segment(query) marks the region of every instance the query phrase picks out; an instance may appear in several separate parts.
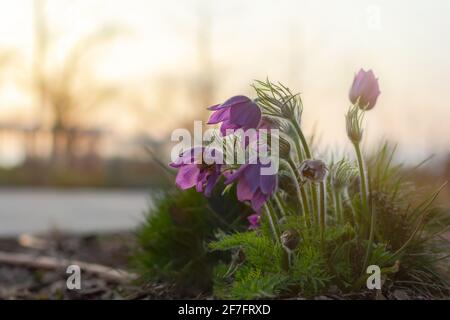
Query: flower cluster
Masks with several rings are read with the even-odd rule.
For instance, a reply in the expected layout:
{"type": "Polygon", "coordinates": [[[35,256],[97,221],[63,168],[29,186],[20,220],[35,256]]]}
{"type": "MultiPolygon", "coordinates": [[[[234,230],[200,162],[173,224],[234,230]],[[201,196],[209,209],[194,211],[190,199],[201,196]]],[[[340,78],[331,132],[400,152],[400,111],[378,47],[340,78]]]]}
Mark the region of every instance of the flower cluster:
{"type": "MultiPolygon", "coordinates": [[[[442,188],[423,201],[418,201],[414,186],[403,179],[403,166],[392,163],[395,149],[386,144],[366,160],[362,143],[366,115],[372,113],[379,100],[380,91],[378,81],[373,72],[361,69],[355,76],[349,92],[350,107],[346,117],[347,134],[354,151],[352,155],[341,152],[334,146],[325,150],[317,146],[303,131],[303,105],[300,96],[279,83],[258,80],[253,86],[258,97],[254,100],[239,96],[212,108],[213,114],[209,123],[221,124],[221,135],[234,128],[268,128],[277,127],[279,136],[279,173],[268,177],[259,173],[268,166],[263,161],[248,163],[232,168],[223,167],[226,185],[236,184],[238,201],[249,201],[255,212],[247,218],[252,231],[242,232],[234,230],[228,234],[221,233],[208,247],[213,250],[233,252],[228,271],[222,263],[216,270],[214,280],[218,298],[251,299],[308,296],[312,297],[331,290],[364,292],[374,286],[372,265],[383,270],[383,279],[389,282],[392,288],[401,287],[407,291],[407,279],[415,280],[409,292],[416,292],[419,283],[427,283],[425,296],[437,287],[442,297],[449,295],[447,276],[438,274],[436,262],[446,257],[443,249],[446,245],[428,233],[425,226],[441,224],[444,232],[446,223],[430,214],[437,209],[430,206],[442,188]],[[319,158],[317,150],[324,150],[329,158],[319,158]],[[398,278],[399,266],[403,266],[401,277],[398,278]]],[[[243,148],[249,148],[249,143],[236,143],[243,148]]],[[[389,288],[382,293],[389,293],[389,288]]]]}
{"type": "MultiPolygon", "coordinates": [[[[183,190],[195,187],[198,192],[203,192],[208,198],[222,175],[227,186],[236,182],[238,201],[249,202],[256,215],[249,217],[251,228],[256,228],[259,224],[260,213],[263,206],[276,191],[278,180],[277,174],[262,174],[262,169],[269,166],[270,162],[259,159],[248,161],[237,168],[214,162],[214,156],[207,160],[206,153],[211,154],[208,147],[200,147],[190,149],[181,154],[178,159],[170,164],[171,167],[178,169],[176,180],[176,185],[183,190]]],[[[213,112],[207,124],[211,125],[220,124],[220,134],[224,137],[231,135],[237,130],[253,130],[273,128],[273,123],[270,119],[262,117],[262,111],[256,102],[245,96],[235,96],[220,104],[207,108],[213,112]]],[[[241,148],[250,148],[249,143],[242,143],[241,148]]],[[[214,149],[213,156],[220,152],[214,149]]],[[[255,137],[259,138],[258,132],[255,137]]]]}
{"type": "MultiPolygon", "coordinates": [[[[301,128],[302,102],[298,94],[294,94],[287,88],[280,84],[274,84],[268,80],[265,82],[257,81],[254,87],[258,97],[254,99],[240,95],[232,97],[224,102],[208,108],[212,113],[207,125],[220,125],[220,140],[236,136],[236,131],[246,132],[252,130],[252,136],[256,137],[258,150],[262,145],[281,158],[281,162],[291,179],[289,186],[279,185],[279,171],[268,173],[263,170],[271,166],[270,156],[262,159],[260,155],[246,159],[244,163],[223,164],[216,161],[218,155],[222,156],[222,152],[216,149],[210,150],[212,146],[192,148],[181,154],[170,166],[177,169],[176,185],[183,190],[193,188],[209,197],[222,177],[226,186],[236,185],[237,199],[250,204],[254,214],[249,217],[250,229],[257,229],[260,225],[262,208],[264,208],[272,225],[273,233],[277,232],[274,222],[277,217],[273,212],[278,210],[284,216],[287,215],[279,198],[291,192],[293,185],[297,192],[297,208],[301,209],[299,213],[305,217],[306,226],[319,225],[323,236],[326,225],[327,206],[326,186],[329,171],[331,175],[331,183],[336,185],[336,190],[333,194],[336,209],[341,205],[340,198],[347,182],[342,180],[350,179],[355,173],[343,162],[338,166],[330,166],[331,171],[323,160],[313,158],[310,146],[301,128]],[[260,132],[272,131],[273,127],[278,130],[277,143],[262,139],[260,132]]],[[[362,122],[364,112],[374,108],[380,93],[378,82],[373,72],[361,69],[356,75],[350,90],[349,98],[352,104],[347,116],[347,134],[359,153],[359,144],[362,139],[362,122]]],[[[363,210],[367,210],[367,187],[365,182],[363,166],[360,162],[360,177],[363,210]]],[[[254,151],[254,144],[248,143],[244,136],[244,141],[236,143],[244,154],[254,151]]],[[[275,238],[281,239],[277,233],[275,238]]],[[[361,160],[360,153],[357,158],[361,160]]]]}

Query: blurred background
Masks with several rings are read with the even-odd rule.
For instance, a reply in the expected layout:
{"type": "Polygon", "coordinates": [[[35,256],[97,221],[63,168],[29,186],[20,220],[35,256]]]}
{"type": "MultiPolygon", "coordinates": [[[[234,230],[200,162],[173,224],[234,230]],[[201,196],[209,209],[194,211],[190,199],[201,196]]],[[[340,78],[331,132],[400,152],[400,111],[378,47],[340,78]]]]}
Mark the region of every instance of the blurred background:
{"type": "MultiPolygon", "coordinates": [[[[412,165],[431,155],[436,155],[416,178],[422,185],[450,180],[450,89],[450,43],[444,40],[450,38],[450,2],[446,0],[424,1],[328,0],[226,0],[126,0],[0,0],[0,235],[40,231],[53,227],[79,231],[120,229],[135,226],[150,201],[148,195],[167,183],[161,168],[151,160],[148,147],[163,161],[168,161],[171,146],[170,135],[174,128],[193,129],[193,121],[208,118],[205,108],[236,94],[252,94],[250,85],[254,79],[270,79],[279,81],[302,94],[305,107],[303,123],[306,133],[316,133],[323,152],[350,150],[345,133],[344,115],[348,107],[348,91],[354,75],[360,68],[373,69],[379,78],[382,94],[376,109],[367,114],[366,147],[370,151],[385,139],[399,144],[399,160],[412,165]]],[[[450,198],[447,191],[441,200],[450,198]]]]}

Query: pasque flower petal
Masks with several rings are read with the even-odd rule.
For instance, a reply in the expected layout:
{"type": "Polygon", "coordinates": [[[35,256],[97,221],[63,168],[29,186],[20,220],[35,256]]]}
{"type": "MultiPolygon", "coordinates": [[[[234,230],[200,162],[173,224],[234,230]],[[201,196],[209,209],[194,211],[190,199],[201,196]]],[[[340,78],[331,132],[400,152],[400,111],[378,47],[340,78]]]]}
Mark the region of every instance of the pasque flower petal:
{"type": "Polygon", "coordinates": [[[366,71],[361,69],[355,77],[352,85],[350,91],[349,95],[350,101],[354,104],[359,103],[360,108],[365,110],[369,110],[373,108],[376,104],[380,93],[379,87],[378,80],[372,70],[366,71]]]}
{"type": "Polygon", "coordinates": [[[193,187],[196,186],[200,172],[200,168],[197,165],[194,164],[190,165],[185,165],[179,168],[179,170],[176,178],[176,182],[177,186],[183,190],[185,190],[193,187]]]}
{"type": "Polygon", "coordinates": [[[237,105],[233,108],[231,108],[230,113],[230,122],[236,124],[240,126],[244,129],[256,128],[261,120],[261,112],[257,104],[250,101],[249,103],[237,105]]]}
{"type": "Polygon", "coordinates": [[[225,184],[227,185],[232,183],[241,177],[241,176],[246,169],[249,165],[250,164],[244,164],[246,165],[241,165],[240,168],[231,172],[229,171],[223,175],[227,178],[226,179],[225,184]]]}
{"type": "Polygon", "coordinates": [[[249,164],[246,170],[245,169],[243,180],[244,178],[247,182],[252,193],[255,193],[260,186],[261,170],[261,166],[258,164],[249,164]]]}
{"type": "Polygon", "coordinates": [[[217,167],[216,170],[210,174],[210,175],[207,179],[205,190],[205,196],[209,197],[211,194],[214,187],[217,183],[220,177],[220,165],[218,169],[217,167]]]}
{"type": "Polygon", "coordinates": [[[263,194],[271,194],[275,191],[277,184],[277,175],[261,175],[260,180],[260,188],[263,194]]]}
{"type": "Polygon", "coordinates": [[[237,195],[239,201],[250,201],[252,207],[255,212],[259,213],[263,205],[276,190],[277,186],[277,174],[269,175],[261,175],[261,169],[265,166],[259,162],[255,164],[247,164],[243,165],[237,170],[229,174],[225,183],[228,184],[238,181],[237,186],[237,195]]]}
{"type": "Polygon", "coordinates": [[[204,162],[204,156],[207,157],[209,152],[210,155],[217,154],[219,151],[215,149],[205,152],[205,148],[201,147],[199,148],[193,148],[185,152],[174,162],[169,164],[170,166],[178,169],[179,170],[176,177],[176,184],[180,189],[185,190],[194,187],[196,188],[197,192],[204,192],[205,196],[210,196],[214,187],[217,183],[220,177],[221,173],[222,164],[210,164],[204,162]]]}
{"type": "Polygon", "coordinates": [[[247,130],[252,128],[256,129],[261,119],[261,111],[258,105],[249,98],[245,96],[236,96],[229,99],[222,104],[213,106],[207,109],[214,111],[207,124],[213,124],[222,123],[220,130],[223,136],[227,135],[227,130],[234,130],[242,129],[247,130]]]}
{"type": "Polygon", "coordinates": [[[216,124],[224,121],[230,117],[230,109],[226,108],[224,109],[220,109],[214,112],[211,116],[207,124],[212,125],[212,124],[216,124]]]}
{"type": "Polygon", "coordinates": [[[260,226],[261,215],[256,213],[254,214],[249,216],[247,219],[248,220],[250,224],[249,229],[251,230],[255,230],[259,228],[260,226]]]}
{"type": "Polygon", "coordinates": [[[237,185],[237,194],[238,200],[242,202],[243,201],[251,200],[253,195],[253,192],[251,191],[249,186],[246,180],[244,179],[240,179],[237,185]]]}
{"type": "Polygon", "coordinates": [[[259,191],[254,194],[252,199],[251,202],[252,207],[255,211],[259,213],[261,210],[264,204],[265,204],[269,197],[268,195],[262,193],[262,192],[259,191]]]}

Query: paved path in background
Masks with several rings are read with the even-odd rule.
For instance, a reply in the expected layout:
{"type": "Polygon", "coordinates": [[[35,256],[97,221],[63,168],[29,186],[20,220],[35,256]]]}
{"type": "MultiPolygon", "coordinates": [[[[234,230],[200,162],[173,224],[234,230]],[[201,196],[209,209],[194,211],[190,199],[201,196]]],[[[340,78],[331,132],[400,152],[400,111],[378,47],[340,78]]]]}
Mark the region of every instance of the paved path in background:
{"type": "Polygon", "coordinates": [[[143,213],[150,203],[149,191],[123,191],[85,190],[70,190],[66,191],[33,189],[0,189],[0,236],[11,236],[26,232],[31,233],[44,232],[54,228],[76,232],[101,232],[121,230],[128,230],[136,227],[139,222],[143,220],[143,213]]]}

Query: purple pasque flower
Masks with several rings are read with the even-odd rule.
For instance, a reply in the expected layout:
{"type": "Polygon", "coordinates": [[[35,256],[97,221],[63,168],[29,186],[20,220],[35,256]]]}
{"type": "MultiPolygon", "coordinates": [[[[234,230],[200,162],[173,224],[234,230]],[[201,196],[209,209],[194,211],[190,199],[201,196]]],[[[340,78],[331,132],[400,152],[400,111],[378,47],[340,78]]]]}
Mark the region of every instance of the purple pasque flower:
{"type": "MultiPolygon", "coordinates": [[[[172,168],[177,168],[178,172],[176,178],[176,184],[180,189],[185,190],[195,187],[198,192],[203,193],[208,197],[210,196],[213,189],[220,177],[222,165],[215,163],[211,163],[211,159],[208,159],[206,149],[202,147],[196,147],[198,148],[193,148],[186,151],[175,161],[169,164],[172,168]]],[[[214,156],[218,149],[207,150],[210,155],[214,156]]]]}
{"type": "Polygon", "coordinates": [[[261,170],[266,167],[270,167],[270,163],[266,164],[262,164],[259,160],[257,163],[251,163],[242,165],[238,170],[229,175],[224,184],[230,184],[237,181],[237,196],[239,201],[250,201],[252,209],[257,213],[260,213],[262,207],[275,191],[278,183],[278,178],[277,174],[265,175],[261,174],[261,170]]]}
{"type": "Polygon", "coordinates": [[[236,130],[241,129],[245,130],[257,128],[258,125],[261,119],[261,111],[258,105],[249,98],[245,96],[234,96],[226,101],[222,104],[213,106],[207,109],[214,111],[207,124],[215,124],[222,123],[220,130],[222,135],[225,136],[227,130],[236,130]]]}
{"type": "Polygon", "coordinates": [[[366,71],[361,69],[355,77],[349,94],[350,101],[354,104],[358,103],[360,108],[363,110],[368,110],[372,109],[375,105],[380,94],[378,80],[375,76],[372,70],[366,71]]]}
{"type": "Polygon", "coordinates": [[[257,213],[254,214],[249,216],[247,219],[250,225],[249,228],[249,230],[256,230],[260,228],[261,222],[261,215],[257,213]]]}

